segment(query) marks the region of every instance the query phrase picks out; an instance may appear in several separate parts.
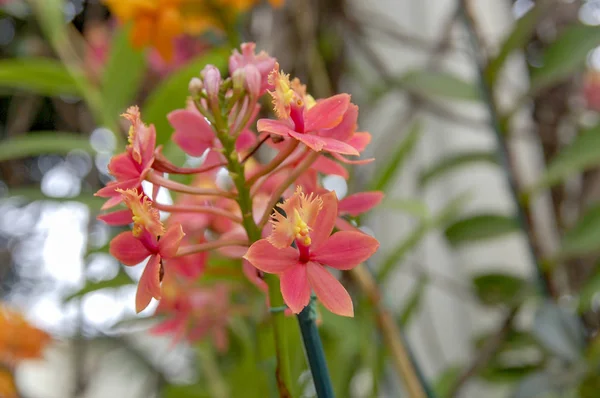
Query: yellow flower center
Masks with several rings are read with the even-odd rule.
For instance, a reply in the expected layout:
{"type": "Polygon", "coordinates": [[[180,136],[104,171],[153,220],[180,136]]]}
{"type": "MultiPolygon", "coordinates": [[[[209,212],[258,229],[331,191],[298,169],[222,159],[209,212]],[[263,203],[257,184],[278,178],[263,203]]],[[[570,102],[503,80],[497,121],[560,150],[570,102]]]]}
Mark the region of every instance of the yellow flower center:
{"type": "Polygon", "coordinates": [[[311,239],[309,235],[310,229],[306,222],[302,218],[298,210],[299,209],[294,209],[294,227],[295,239],[297,240],[306,246],[309,246],[311,243],[311,239]]]}
{"type": "Polygon", "coordinates": [[[125,203],[132,212],[132,220],[134,225],[132,231],[133,235],[137,237],[141,236],[144,230],[146,230],[155,236],[161,236],[165,231],[164,227],[160,219],[159,211],[153,207],[150,199],[142,193],[138,195],[135,190],[130,189],[126,190],[117,189],[122,195],[125,203]]]}

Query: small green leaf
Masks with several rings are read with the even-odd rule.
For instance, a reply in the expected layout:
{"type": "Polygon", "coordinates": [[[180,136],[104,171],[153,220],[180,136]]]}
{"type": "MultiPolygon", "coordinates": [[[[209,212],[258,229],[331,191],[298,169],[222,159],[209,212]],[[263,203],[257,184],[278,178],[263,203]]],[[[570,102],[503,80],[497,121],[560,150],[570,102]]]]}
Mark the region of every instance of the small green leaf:
{"type": "Polygon", "coordinates": [[[42,131],[38,132],[31,132],[23,136],[19,136],[8,140],[0,141],[0,161],[6,161],[6,160],[32,156],[37,156],[43,154],[67,154],[73,150],[82,150],[90,153],[94,153],[88,137],[73,133],[67,133],[51,131],[46,132],[42,131]]]}
{"type": "Polygon", "coordinates": [[[425,292],[428,281],[426,277],[424,276],[419,279],[418,284],[413,288],[413,290],[409,298],[400,315],[399,319],[399,323],[402,328],[406,327],[412,317],[419,308],[425,292]]]}
{"type": "Polygon", "coordinates": [[[424,186],[424,185],[448,172],[450,172],[462,166],[468,165],[472,163],[485,162],[483,163],[497,164],[497,156],[494,152],[480,151],[471,152],[454,155],[442,159],[432,166],[421,173],[420,180],[420,184],[424,186]]]}
{"type": "Polygon", "coordinates": [[[430,97],[438,97],[461,100],[476,101],[480,99],[480,95],[479,90],[476,85],[465,81],[449,73],[424,70],[410,71],[398,80],[400,87],[405,89],[418,95],[424,95],[430,97]]]}
{"type": "Polygon", "coordinates": [[[517,20],[511,32],[503,42],[498,53],[488,64],[486,71],[486,76],[491,86],[496,80],[498,73],[501,69],[509,55],[516,50],[523,49],[529,41],[537,26],[537,22],[542,14],[544,7],[538,3],[530,9],[527,13],[517,20]]]}
{"type": "Polygon", "coordinates": [[[579,291],[579,304],[578,308],[581,313],[586,312],[592,309],[592,300],[596,294],[600,292],[600,269],[597,269],[595,274],[590,278],[587,279],[579,291]]]}
{"type": "Polygon", "coordinates": [[[116,33],[110,47],[111,48],[107,63],[102,76],[102,97],[108,114],[117,115],[123,113],[129,105],[133,105],[133,101],[142,81],[146,67],[146,60],[143,52],[132,47],[129,38],[129,31],[128,27],[121,27],[116,33]]]}
{"type": "Polygon", "coordinates": [[[521,300],[523,294],[527,285],[526,281],[518,277],[506,274],[498,273],[489,273],[487,274],[479,275],[473,278],[473,282],[475,293],[479,299],[483,304],[492,306],[499,305],[512,305],[521,300]]]}
{"type": "Polygon", "coordinates": [[[598,203],[585,211],[583,215],[580,217],[575,226],[566,232],[563,239],[562,246],[559,252],[559,257],[566,257],[594,253],[600,251],[600,203],[598,203]]]}
{"type": "Polygon", "coordinates": [[[228,49],[219,48],[208,52],[194,59],[160,83],[152,93],[148,97],[142,108],[144,120],[148,124],[152,123],[155,124],[157,135],[157,145],[164,144],[169,140],[173,130],[166,117],[169,112],[179,108],[184,108],[186,104],[186,99],[188,95],[188,84],[192,77],[198,76],[201,70],[208,64],[212,64],[221,69],[226,68],[229,53],[228,49]]]}
{"type": "Polygon", "coordinates": [[[516,218],[507,216],[495,214],[480,214],[457,221],[446,228],[445,233],[446,237],[451,245],[458,245],[464,243],[494,238],[502,236],[520,230],[516,218]]]}
{"type": "Polygon", "coordinates": [[[532,89],[536,90],[559,81],[569,76],[574,72],[583,67],[589,52],[600,45],[600,27],[580,24],[574,24],[564,29],[560,34],[554,43],[547,47],[543,55],[542,64],[540,68],[533,70],[531,83],[532,89]]]}
{"type": "Polygon", "coordinates": [[[16,58],[0,60],[0,87],[30,91],[40,95],[48,96],[67,95],[79,96],[80,94],[78,86],[76,82],[63,65],[57,61],[51,59],[39,57],[40,58],[16,58]]]}
{"type": "Polygon", "coordinates": [[[531,193],[539,191],[541,189],[553,186],[568,177],[575,174],[596,166],[600,164],[600,124],[579,133],[567,148],[562,149],[558,155],[549,163],[545,173],[538,182],[531,188],[527,190],[531,193]]]}
{"type": "Polygon", "coordinates": [[[116,288],[121,287],[127,285],[131,285],[134,283],[130,276],[121,269],[115,278],[110,280],[106,280],[95,282],[88,281],[83,288],[76,292],[64,298],[64,303],[83,296],[89,293],[104,289],[111,288],[116,288]]]}
{"type": "Polygon", "coordinates": [[[383,172],[374,177],[374,181],[369,190],[376,190],[385,191],[389,184],[393,181],[393,177],[399,172],[402,166],[416,145],[421,135],[422,130],[420,123],[414,123],[403,140],[399,144],[393,152],[389,156],[386,164],[382,166],[383,172]]]}

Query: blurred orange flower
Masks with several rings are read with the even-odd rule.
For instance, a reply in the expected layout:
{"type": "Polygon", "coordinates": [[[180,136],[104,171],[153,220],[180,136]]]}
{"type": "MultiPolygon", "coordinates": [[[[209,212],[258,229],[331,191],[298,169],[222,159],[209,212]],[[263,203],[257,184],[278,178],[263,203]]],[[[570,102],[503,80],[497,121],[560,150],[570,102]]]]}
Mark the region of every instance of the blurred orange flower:
{"type": "Polygon", "coordinates": [[[20,313],[14,311],[0,304],[0,360],[5,364],[12,364],[20,360],[36,358],[40,357],[43,349],[50,340],[50,336],[43,331],[29,324],[20,313]]]}
{"type": "MultiPolygon", "coordinates": [[[[174,50],[174,39],[184,34],[197,35],[211,28],[223,29],[225,24],[233,23],[236,14],[247,9],[258,2],[258,0],[221,0],[210,2],[203,0],[103,0],[116,18],[123,23],[132,22],[131,41],[135,48],[142,48],[148,46],[154,47],[165,61],[172,61],[174,50]]],[[[284,0],[268,0],[274,6],[280,6],[284,0]]]]}
{"type": "Polygon", "coordinates": [[[8,370],[0,369],[0,397],[7,398],[18,398],[18,396],[13,376],[8,370]]]}

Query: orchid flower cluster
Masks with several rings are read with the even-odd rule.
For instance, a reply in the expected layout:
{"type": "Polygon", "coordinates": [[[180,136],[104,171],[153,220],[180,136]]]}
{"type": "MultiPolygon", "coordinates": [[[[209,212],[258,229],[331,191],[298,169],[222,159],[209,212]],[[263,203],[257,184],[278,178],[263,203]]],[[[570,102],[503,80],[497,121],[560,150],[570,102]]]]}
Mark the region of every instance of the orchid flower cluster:
{"type": "Polygon", "coordinates": [[[129,123],[129,142],[125,152],[116,155],[110,160],[109,171],[116,178],[96,194],[107,199],[102,209],[121,207],[101,215],[100,219],[111,225],[133,225],[132,230],[120,233],[110,243],[110,253],[128,267],[148,259],[138,285],[135,305],[138,312],[146,308],[153,298],[160,301],[156,312],[168,316],[154,331],[170,332],[193,340],[212,335],[217,347],[225,347],[227,319],[236,308],[228,304],[233,288],[223,283],[199,284],[211,256],[216,255],[239,259],[244,276],[266,293],[265,273],[278,275],[283,300],[289,311],[298,314],[310,302],[313,292],[324,307],[336,314],[353,317],[352,301],[347,291],[328,269],[349,270],[368,259],[379,247],[377,240],[356,228],[349,219],[369,210],[382,201],[382,192],[357,193],[338,200],[335,192],[326,190],[319,182],[322,175],[350,176],[344,164],[365,164],[373,159],[349,159],[360,156],[371,139],[370,133],[357,131],[358,107],[351,103],[348,93],[315,100],[297,78],[293,79],[281,71],[276,60],[264,52],[256,53],[254,43],[245,43],[229,57],[229,77],[223,78],[217,66],[208,65],[189,84],[190,95],[185,108],[172,111],[167,117],[174,130],[172,139],[188,156],[205,158],[200,167],[179,167],[168,161],[157,144],[155,126],[144,124],[139,109],[131,106],[123,116],[129,123]],[[275,119],[263,118],[256,121],[263,97],[270,97],[275,119]],[[160,188],[175,194],[174,204],[168,205],[155,201],[160,188]],[[262,163],[256,155],[262,146],[269,146],[274,157],[262,163]],[[186,184],[170,179],[172,175],[191,175],[191,184],[186,184]],[[152,183],[151,194],[142,189],[143,180],[152,183]],[[170,215],[161,221],[160,212],[170,215]]]}

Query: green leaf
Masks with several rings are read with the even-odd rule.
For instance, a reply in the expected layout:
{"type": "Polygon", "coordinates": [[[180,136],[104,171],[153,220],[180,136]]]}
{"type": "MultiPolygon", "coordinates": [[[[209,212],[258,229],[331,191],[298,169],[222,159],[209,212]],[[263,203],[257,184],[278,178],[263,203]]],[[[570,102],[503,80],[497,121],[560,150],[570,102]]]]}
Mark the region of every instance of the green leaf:
{"type": "Polygon", "coordinates": [[[527,285],[526,281],[518,277],[506,274],[498,273],[489,273],[487,274],[479,275],[473,278],[473,282],[475,293],[481,302],[485,305],[493,306],[498,305],[512,305],[521,300],[523,294],[527,285]]]}
{"type": "Polygon", "coordinates": [[[457,168],[474,163],[482,162],[494,164],[497,164],[497,156],[494,152],[480,151],[474,151],[476,152],[471,152],[454,155],[444,158],[421,173],[420,180],[420,184],[424,186],[424,185],[448,172],[453,171],[457,168]]]}
{"type": "Polygon", "coordinates": [[[78,96],[80,94],[78,86],[76,82],[63,65],[57,61],[46,58],[38,57],[40,58],[16,58],[0,60],[0,87],[30,91],[38,94],[47,96],[68,95],[78,96]]]}
{"type": "Polygon", "coordinates": [[[565,233],[559,253],[559,257],[566,257],[598,252],[600,249],[600,203],[596,203],[595,205],[585,211],[573,227],[565,233]]]}
{"type": "Polygon", "coordinates": [[[445,72],[440,72],[425,70],[409,71],[398,80],[398,84],[403,88],[418,95],[424,95],[430,97],[438,97],[461,100],[476,101],[480,99],[480,94],[477,86],[453,75],[445,72]]]}
{"type": "Polygon", "coordinates": [[[148,97],[142,108],[143,116],[146,123],[151,123],[155,124],[157,132],[157,145],[164,144],[169,140],[173,130],[166,117],[168,113],[176,109],[185,107],[188,94],[188,85],[191,78],[199,75],[200,71],[208,64],[212,64],[221,69],[225,69],[230,51],[227,49],[219,48],[208,52],[194,59],[160,83],[152,93],[148,97]]]}
{"type": "Polygon", "coordinates": [[[0,161],[32,156],[37,156],[43,154],[67,154],[73,150],[82,150],[89,153],[94,153],[88,137],[73,133],[67,133],[51,131],[41,131],[39,132],[31,132],[26,135],[13,138],[8,140],[0,141],[0,161]]]}
{"type": "Polygon", "coordinates": [[[387,164],[382,166],[383,172],[374,177],[374,181],[369,190],[378,190],[385,191],[389,184],[393,182],[393,178],[400,170],[402,166],[416,145],[421,135],[422,130],[420,125],[417,121],[411,127],[406,136],[399,144],[387,159],[387,164]]]}
{"type": "Polygon", "coordinates": [[[412,317],[419,308],[425,292],[426,288],[428,282],[427,277],[423,276],[419,280],[417,285],[413,289],[408,301],[404,307],[400,315],[399,319],[399,323],[402,328],[406,327],[412,317]]]}
{"type": "Polygon", "coordinates": [[[451,245],[457,245],[470,242],[494,238],[502,236],[519,230],[518,221],[513,217],[495,214],[480,214],[457,221],[446,228],[445,233],[447,239],[451,245]]]}
{"type": "Polygon", "coordinates": [[[462,366],[450,366],[445,369],[436,379],[434,384],[434,388],[435,396],[440,397],[447,397],[450,393],[456,382],[462,373],[462,366]]]}
{"type": "Polygon", "coordinates": [[[600,27],[585,25],[579,23],[567,27],[561,32],[556,41],[546,48],[542,58],[543,63],[541,67],[532,71],[532,79],[531,83],[532,89],[536,90],[562,80],[583,67],[587,58],[589,52],[600,45],[600,27]]]}
{"type": "Polygon", "coordinates": [[[585,345],[585,334],[583,326],[578,316],[570,310],[562,307],[547,299],[539,308],[535,316],[532,332],[540,344],[550,352],[559,357],[571,363],[575,363],[581,359],[585,345]]]}
{"type": "Polygon", "coordinates": [[[102,76],[102,97],[108,114],[117,115],[123,113],[129,105],[133,105],[133,101],[142,81],[146,67],[146,63],[144,54],[141,50],[134,49],[130,43],[129,36],[130,29],[127,27],[122,27],[116,33],[110,47],[111,48],[107,63],[102,76]]]}
{"type": "Polygon", "coordinates": [[[381,205],[383,208],[393,210],[399,211],[418,218],[423,219],[427,218],[429,214],[429,210],[427,206],[423,201],[416,199],[412,199],[408,198],[404,199],[398,198],[391,199],[386,199],[381,205]]]}
{"type": "Polygon", "coordinates": [[[528,42],[535,30],[538,20],[541,15],[544,8],[541,4],[537,4],[518,20],[517,20],[511,32],[502,44],[498,53],[488,64],[486,71],[486,76],[489,83],[493,85],[496,80],[498,73],[501,69],[509,55],[514,51],[523,49],[528,42]]]}
{"type": "Polygon", "coordinates": [[[560,182],[564,179],[570,176],[596,166],[600,164],[600,124],[579,133],[571,143],[566,148],[562,149],[558,155],[549,163],[545,173],[535,185],[527,190],[530,194],[545,188],[550,187],[560,182]]]}
{"type": "Polygon", "coordinates": [[[127,273],[121,269],[115,278],[108,280],[99,281],[97,282],[87,281],[84,287],[78,291],[64,298],[64,303],[72,300],[83,296],[89,293],[104,289],[111,288],[116,288],[128,285],[132,285],[134,283],[127,273]]]}
{"type": "Polygon", "coordinates": [[[593,298],[596,294],[600,292],[600,269],[597,269],[595,274],[590,278],[587,279],[579,291],[579,304],[578,309],[581,313],[586,312],[592,309],[592,302],[593,298]]]}

